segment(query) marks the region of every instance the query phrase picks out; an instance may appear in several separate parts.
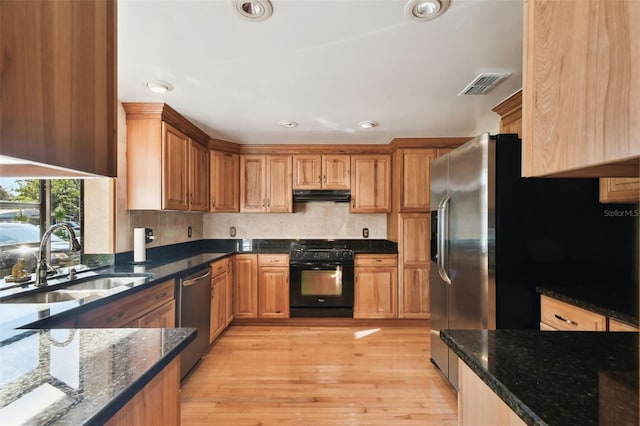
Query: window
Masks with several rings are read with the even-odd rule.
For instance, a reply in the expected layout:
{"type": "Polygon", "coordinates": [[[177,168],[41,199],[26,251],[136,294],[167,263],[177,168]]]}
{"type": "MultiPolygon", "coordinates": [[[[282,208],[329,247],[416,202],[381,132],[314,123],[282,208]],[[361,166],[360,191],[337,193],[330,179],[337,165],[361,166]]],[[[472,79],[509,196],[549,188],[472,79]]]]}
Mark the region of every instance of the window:
{"type": "MultiPolygon", "coordinates": [[[[53,179],[49,180],[0,178],[0,279],[10,274],[13,266],[20,260],[24,261],[23,269],[32,274],[35,270],[40,240],[45,231],[53,224],[63,222],[71,223],[77,238],[82,244],[82,181],[77,179],[53,179]]],[[[54,268],[74,266],[80,263],[81,253],[71,251],[69,243],[70,237],[65,230],[59,229],[52,234],[47,248],[50,253],[51,264],[54,268]]]]}

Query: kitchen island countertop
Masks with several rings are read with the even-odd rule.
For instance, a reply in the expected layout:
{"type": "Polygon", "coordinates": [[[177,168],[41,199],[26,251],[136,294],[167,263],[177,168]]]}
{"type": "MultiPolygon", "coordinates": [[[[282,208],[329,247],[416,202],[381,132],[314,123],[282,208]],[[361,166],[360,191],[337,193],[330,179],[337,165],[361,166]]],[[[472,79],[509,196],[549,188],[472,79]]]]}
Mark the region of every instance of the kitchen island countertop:
{"type": "Polygon", "coordinates": [[[638,332],[549,332],[529,330],[443,330],[439,336],[473,372],[517,414],[529,425],[578,425],[621,424],[608,416],[631,416],[638,423],[638,332]]]}
{"type": "Polygon", "coordinates": [[[118,411],[177,356],[195,337],[195,329],[190,328],[174,329],[86,329],[22,330],[4,331],[5,338],[0,341],[0,386],[2,393],[0,404],[0,425],[15,424],[94,425],[102,424],[118,411]]]}

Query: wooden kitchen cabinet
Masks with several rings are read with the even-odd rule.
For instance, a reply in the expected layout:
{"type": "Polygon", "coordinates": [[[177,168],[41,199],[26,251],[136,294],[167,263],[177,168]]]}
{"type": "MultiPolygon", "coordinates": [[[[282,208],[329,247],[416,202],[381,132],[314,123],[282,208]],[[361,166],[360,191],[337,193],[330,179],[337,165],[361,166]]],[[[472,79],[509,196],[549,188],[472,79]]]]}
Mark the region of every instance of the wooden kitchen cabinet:
{"type": "Polygon", "coordinates": [[[541,329],[548,330],[575,331],[607,331],[607,317],[575,306],[541,294],[540,301],[541,299],[541,329]]]}
{"type": "Polygon", "coordinates": [[[459,389],[458,396],[458,425],[463,426],[490,425],[513,426],[524,426],[525,422],[503,401],[481,380],[467,365],[460,361],[458,364],[459,389]]]}
{"type": "Polygon", "coordinates": [[[79,315],[76,323],[78,328],[117,328],[129,325],[139,327],[146,323],[155,324],[162,321],[169,327],[175,327],[175,284],[175,280],[169,280],[163,283],[158,284],[146,289],[124,297],[79,315]],[[173,318],[168,312],[171,308],[174,312],[173,318]]]}
{"type": "Polygon", "coordinates": [[[235,271],[236,265],[235,256],[228,259],[227,276],[225,284],[226,287],[225,292],[226,299],[225,308],[225,312],[226,316],[225,321],[225,325],[228,327],[234,318],[234,307],[233,303],[234,297],[234,293],[235,271]]]}
{"type": "Polygon", "coordinates": [[[638,332],[639,330],[637,326],[611,318],[609,318],[608,327],[608,331],[617,332],[621,331],[624,332],[638,332]]]}
{"type": "Polygon", "coordinates": [[[139,318],[132,327],[141,328],[174,328],[176,315],[175,306],[175,301],[171,301],[164,304],[139,318]]]}
{"type": "Polygon", "coordinates": [[[400,283],[399,302],[399,318],[430,318],[429,283],[430,253],[430,215],[426,213],[401,213],[399,217],[399,254],[398,259],[400,283]]]}
{"type": "Polygon", "coordinates": [[[360,254],[355,256],[355,280],[354,303],[354,318],[397,318],[397,255],[360,254]]]}
{"type": "Polygon", "coordinates": [[[518,91],[501,102],[491,110],[500,115],[499,133],[503,134],[506,133],[517,134],[522,138],[522,90],[518,90],[518,91]]]}
{"type": "Polygon", "coordinates": [[[155,210],[209,211],[209,155],[208,146],[209,136],[167,105],[160,103],[122,103],[127,115],[127,196],[128,210],[155,210]]]}
{"type": "Polygon", "coordinates": [[[634,177],[630,178],[600,178],[600,202],[605,203],[636,203],[640,202],[640,177],[634,177]]]}
{"type": "Polygon", "coordinates": [[[175,358],[138,392],[116,413],[106,422],[104,426],[139,425],[153,425],[176,426],[180,425],[180,356],[175,358]]]}
{"type": "Polygon", "coordinates": [[[350,213],[386,213],[391,211],[391,155],[353,155],[351,158],[351,197],[352,199],[350,213]]]}
{"type": "Polygon", "coordinates": [[[211,298],[210,321],[210,331],[209,342],[212,343],[224,330],[227,324],[227,317],[226,308],[227,302],[226,293],[228,272],[228,261],[226,258],[215,262],[210,265],[211,273],[211,298]]]}
{"type": "Polygon", "coordinates": [[[240,212],[249,212],[292,213],[292,157],[288,155],[242,155],[240,173],[240,212]]]}
{"type": "Polygon", "coordinates": [[[293,163],[293,189],[350,189],[350,155],[293,155],[292,159],[293,163]]]}
{"type": "Polygon", "coordinates": [[[400,209],[401,212],[423,212],[428,213],[430,208],[430,162],[436,158],[437,151],[432,149],[404,149],[402,155],[403,160],[402,175],[402,187],[400,209]]]}
{"type": "Polygon", "coordinates": [[[257,255],[253,254],[241,254],[235,256],[235,274],[234,287],[233,308],[234,317],[239,319],[246,318],[258,318],[258,312],[257,255]]]}
{"type": "Polygon", "coordinates": [[[523,176],[563,176],[638,177],[640,151],[640,102],[640,58],[637,54],[640,48],[640,2],[629,0],[606,2],[599,0],[587,0],[578,2],[525,0],[524,8],[523,125],[523,176]]]}
{"type": "MultiPolygon", "coordinates": [[[[116,0],[98,1],[64,1],[31,0],[27,1],[0,1],[0,50],[2,54],[2,92],[0,106],[0,149],[4,155],[69,169],[87,174],[116,177],[117,79],[117,4],[116,0]]],[[[40,174],[37,167],[27,170],[28,176],[52,176],[61,174],[53,168],[40,174]]],[[[3,164],[1,174],[7,176],[26,176],[3,164]]]]}
{"type": "Polygon", "coordinates": [[[289,261],[288,254],[258,254],[258,318],[289,318],[289,261]]]}
{"type": "Polygon", "coordinates": [[[210,150],[210,212],[239,212],[239,175],[240,171],[239,158],[239,154],[213,150],[210,150]]]}

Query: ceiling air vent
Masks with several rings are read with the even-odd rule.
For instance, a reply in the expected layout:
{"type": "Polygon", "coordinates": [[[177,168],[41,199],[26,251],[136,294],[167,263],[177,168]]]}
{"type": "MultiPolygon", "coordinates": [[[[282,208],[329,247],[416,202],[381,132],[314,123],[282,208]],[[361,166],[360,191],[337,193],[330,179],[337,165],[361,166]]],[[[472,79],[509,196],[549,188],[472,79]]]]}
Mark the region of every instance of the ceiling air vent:
{"type": "Polygon", "coordinates": [[[483,73],[479,75],[461,91],[458,95],[482,95],[486,94],[511,75],[511,73],[483,73]]]}

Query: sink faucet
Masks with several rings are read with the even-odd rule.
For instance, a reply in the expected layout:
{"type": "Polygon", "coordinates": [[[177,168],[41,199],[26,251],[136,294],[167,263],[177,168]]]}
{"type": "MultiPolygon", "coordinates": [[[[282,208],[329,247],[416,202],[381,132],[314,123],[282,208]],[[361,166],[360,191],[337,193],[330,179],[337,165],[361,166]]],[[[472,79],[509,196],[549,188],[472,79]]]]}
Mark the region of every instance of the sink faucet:
{"type": "Polygon", "coordinates": [[[47,274],[49,266],[47,262],[46,255],[45,246],[51,235],[56,229],[61,228],[67,230],[70,236],[70,246],[71,250],[76,251],[80,250],[81,246],[70,224],[63,222],[52,225],[44,234],[40,243],[38,254],[38,261],[35,272],[36,278],[35,287],[42,287],[47,285],[47,274]]]}

